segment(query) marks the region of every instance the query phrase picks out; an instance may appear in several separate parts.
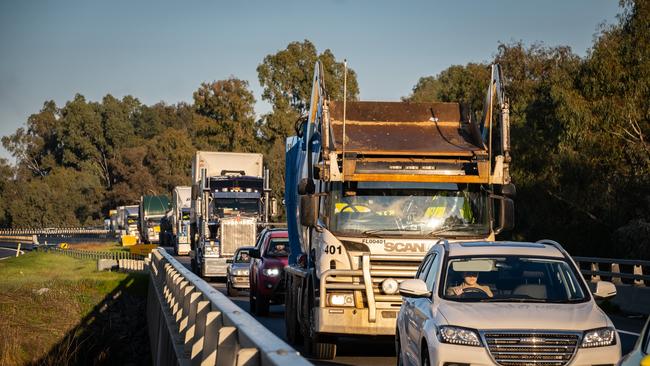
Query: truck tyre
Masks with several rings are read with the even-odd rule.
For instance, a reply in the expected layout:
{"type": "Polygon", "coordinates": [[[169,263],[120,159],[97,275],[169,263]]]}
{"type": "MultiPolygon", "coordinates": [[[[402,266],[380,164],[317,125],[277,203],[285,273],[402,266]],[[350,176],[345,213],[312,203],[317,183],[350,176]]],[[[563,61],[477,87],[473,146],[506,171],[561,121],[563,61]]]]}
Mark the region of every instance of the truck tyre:
{"type": "Polygon", "coordinates": [[[336,343],[328,343],[320,342],[316,334],[313,329],[313,324],[315,324],[315,317],[314,315],[315,309],[313,305],[313,300],[315,299],[315,295],[312,284],[310,282],[307,294],[308,296],[306,300],[308,313],[307,314],[308,318],[307,327],[308,330],[304,337],[304,349],[307,354],[312,356],[313,358],[325,360],[331,360],[335,358],[336,354],[336,343]]]}
{"type": "Polygon", "coordinates": [[[289,343],[295,345],[302,341],[302,336],[297,318],[297,307],[295,297],[297,289],[290,276],[287,281],[287,292],[285,298],[285,323],[286,337],[289,343]]]}
{"type": "Polygon", "coordinates": [[[191,258],[191,270],[194,274],[198,274],[196,262],[195,258],[191,258]]]}

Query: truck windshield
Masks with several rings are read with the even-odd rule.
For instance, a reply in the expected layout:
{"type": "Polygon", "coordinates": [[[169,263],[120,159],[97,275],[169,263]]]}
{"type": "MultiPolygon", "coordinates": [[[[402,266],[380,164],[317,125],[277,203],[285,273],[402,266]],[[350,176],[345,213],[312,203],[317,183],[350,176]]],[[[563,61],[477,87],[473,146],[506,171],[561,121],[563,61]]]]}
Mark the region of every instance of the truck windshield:
{"type": "Polygon", "coordinates": [[[588,301],[587,291],[579,280],[571,264],[564,260],[536,257],[507,256],[503,257],[452,257],[448,259],[444,279],[444,286],[440,286],[440,296],[448,300],[471,302],[525,302],[548,303],[567,303],[588,301]]]}
{"type": "Polygon", "coordinates": [[[477,186],[450,184],[421,183],[369,182],[347,182],[345,183],[333,183],[328,206],[330,222],[330,230],[342,235],[408,235],[429,237],[430,236],[475,236],[486,235],[489,230],[487,204],[488,200],[486,192],[477,186]]]}
{"type": "Polygon", "coordinates": [[[259,200],[252,198],[218,198],[215,202],[215,213],[220,217],[240,214],[245,215],[254,215],[258,214],[259,210],[259,200]]]}

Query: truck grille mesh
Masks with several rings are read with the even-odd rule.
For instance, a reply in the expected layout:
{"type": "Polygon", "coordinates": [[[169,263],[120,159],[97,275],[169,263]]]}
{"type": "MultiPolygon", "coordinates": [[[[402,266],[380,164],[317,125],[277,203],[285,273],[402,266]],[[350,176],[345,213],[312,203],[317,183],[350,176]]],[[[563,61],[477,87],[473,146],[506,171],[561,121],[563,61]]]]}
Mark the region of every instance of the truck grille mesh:
{"type": "Polygon", "coordinates": [[[246,246],[251,246],[255,245],[256,237],[256,220],[253,218],[232,218],[222,219],[220,222],[220,239],[221,253],[222,255],[231,256],[239,247],[246,246]]]}
{"type": "Polygon", "coordinates": [[[539,333],[533,332],[528,333],[510,332],[486,332],[483,336],[489,351],[492,357],[499,365],[506,366],[562,366],[567,365],[575,353],[578,345],[579,337],[577,334],[544,332],[539,333]]]}

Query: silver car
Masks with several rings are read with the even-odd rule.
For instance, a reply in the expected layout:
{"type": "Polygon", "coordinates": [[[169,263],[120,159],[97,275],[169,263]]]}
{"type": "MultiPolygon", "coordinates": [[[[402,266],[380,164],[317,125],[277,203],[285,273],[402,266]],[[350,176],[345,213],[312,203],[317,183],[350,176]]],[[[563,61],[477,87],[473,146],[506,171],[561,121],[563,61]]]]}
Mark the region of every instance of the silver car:
{"type": "Polygon", "coordinates": [[[240,247],[235,253],[232,259],[227,260],[228,264],[227,269],[227,290],[228,296],[238,296],[240,290],[249,290],[250,288],[249,274],[250,256],[250,250],[255,248],[253,247],[240,247]]]}

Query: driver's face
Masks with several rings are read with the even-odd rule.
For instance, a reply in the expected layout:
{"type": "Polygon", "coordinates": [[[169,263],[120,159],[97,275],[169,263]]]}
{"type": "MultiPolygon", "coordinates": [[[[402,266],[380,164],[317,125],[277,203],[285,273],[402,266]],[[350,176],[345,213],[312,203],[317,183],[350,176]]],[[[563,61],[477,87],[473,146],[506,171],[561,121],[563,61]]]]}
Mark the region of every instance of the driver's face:
{"type": "Polygon", "coordinates": [[[474,285],[477,283],[478,273],[474,272],[467,272],[463,274],[464,280],[465,283],[469,285],[474,285]]]}

